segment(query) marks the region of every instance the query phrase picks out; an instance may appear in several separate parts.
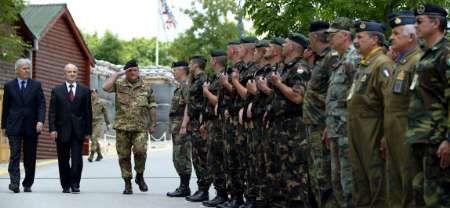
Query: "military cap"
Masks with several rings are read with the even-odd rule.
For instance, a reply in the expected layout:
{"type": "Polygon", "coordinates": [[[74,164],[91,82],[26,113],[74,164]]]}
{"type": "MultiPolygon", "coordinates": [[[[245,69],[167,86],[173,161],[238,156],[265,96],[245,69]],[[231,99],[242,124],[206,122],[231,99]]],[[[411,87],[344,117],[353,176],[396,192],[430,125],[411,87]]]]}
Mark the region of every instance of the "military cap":
{"type": "Polygon", "coordinates": [[[377,22],[371,21],[359,21],[355,23],[355,28],[357,33],[362,32],[368,31],[371,32],[375,32],[384,33],[385,31],[385,26],[382,24],[377,22]]]}
{"type": "Polygon", "coordinates": [[[240,40],[232,40],[228,42],[228,45],[239,45],[240,44],[240,40]]]}
{"type": "Polygon", "coordinates": [[[281,46],[283,45],[285,41],[284,40],[283,38],[279,37],[274,37],[270,42],[270,44],[275,44],[281,46]]]}
{"type": "Polygon", "coordinates": [[[256,48],[262,48],[269,47],[269,41],[265,40],[259,40],[256,44],[256,48]]]}
{"type": "Polygon", "coordinates": [[[417,23],[414,15],[413,12],[409,11],[401,11],[397,13],[393,13],[388,16],[390,27],[393,28],[404,25],[413,24],[417,23]]]}
{"type": "Polygon", "coordinates": [[[414,11],[414,15],[417,16],[422,15],[439,16],[446,17],[448,13],[447,12],[445,9],[437,5],[431,4],[420,4],[414,11]]]}
{"type": "Polygon", "coordinates": [[[309,44],[309,42],[308,38],[307,38],[303,35],[299,33],[296,33],[292,32],[288,34],[288,39],[297,43],[301,45],[305,48],[307,48],[309,44]]]}
{"type": "Polygon", "coordinates": [[[351,29],[354,25],[354,22],[350,19],[346,17],[338,17],[331,23],[330,28],[325,32],[334,33],[340,30],[351,31],[351,29]]]}
{"type": "Polygon", "coordinates": [[[245,36],[247,37],[243,37],[240,39],[240,43],[242,44],[251,43],[255,43],[259,40],[255,37],[253,36],[245,36]]]}
{"type": "Polygon", "coordinates": [[[310,24],[309,32],[315,32],[328,29],[330,25],[328,25],[330,24],[324,21],[315,21],[310,24]]]}
{"type": "Polygon", "coordinates": [[[172,68],[179,67],[188,67],[188,63],[185,61],[176,61],[178,62],[173,62],[172,64],[172,68]]]}
{"type": "Polygon", "coordinates": [[[227,54],[224,50],[218,49],[216,50],[212,50],[210,53],[211,57],[214,57],[227,56],[227,54]]]}
{"type": "Polygon", "coordinates": [[[138,67],[138,61],[135,59],[131,59],[133,60],[129,60],[126,64],[125,63],[124,70],[127,70],[129,68],[138,67]]]}
{"type": "Polygon", "coordinates": [[[205,62],[207,62],[207,60],[204,56],[198,55],[194,55],[192,56],[191,56],[189,60],[199,60],[205,62]]]}

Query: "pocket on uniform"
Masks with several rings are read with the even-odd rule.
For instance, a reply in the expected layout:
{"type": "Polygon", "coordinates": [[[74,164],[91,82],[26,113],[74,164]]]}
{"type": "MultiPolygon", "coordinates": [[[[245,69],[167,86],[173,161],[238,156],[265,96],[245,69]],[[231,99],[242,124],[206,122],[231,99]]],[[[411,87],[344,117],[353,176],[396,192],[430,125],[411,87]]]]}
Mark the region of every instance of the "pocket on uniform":
{"type": "Polygon", "coordinates": [[[118,90],[116,96],[117,94],[117,101],[120,103],[124,104],[128,104],[129,102],[129,97],[128,90],[123,88],[118,90]]]}

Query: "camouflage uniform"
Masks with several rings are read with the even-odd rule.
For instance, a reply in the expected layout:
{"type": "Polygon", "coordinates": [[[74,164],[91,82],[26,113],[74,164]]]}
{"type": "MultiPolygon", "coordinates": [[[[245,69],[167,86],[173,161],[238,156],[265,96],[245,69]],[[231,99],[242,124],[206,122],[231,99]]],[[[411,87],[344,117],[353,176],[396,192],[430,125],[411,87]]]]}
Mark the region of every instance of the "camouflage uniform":
{"type": "Polygon", "coordinates": [[[348,114],[347,109],[347,100],[348,92],[351,86],[356,68],[356,62],[359,61],[354,46],[350,45],[346,52],[340,56],[337,63],[333,66],[326,98],[326,113],[327,135],[329,139],[331,156],[331,178],[334,195],[340,207],[351,207],[352,182],[352,172],[350,160],[347,131],[347,118],[348,114]]]}
{"type": "Polygon", "coordinates": [[[103,101],[99,98],[92,98],[92,124],[93,130],[92,130],[90,150],[92,152],[96,152],[101,155],[101,148],[99,143],[99,139],[103,138],[103,122],[105,122],[107,126],[108,126],[110,122],[109,121],[105,102],[103,101]]]}
{"type": "Polygon", "coordinates": [[[207,192],[211,184],[211,179],[208,174],[207,163],[207,141],[201,136],[199,131],[203,121],[203,115],[205,106],[204,103],[203,89],[202,86],[207,80],[207,75],[203,72],[193,76],[192,82],[189,87],[188,106],[188,115],[190,119],[187,131],[191,139],[192,145],[192,160],[195,172],[198,178],[197,183],[200,190],[207,192]]]}
{"type": "Polygon", "coordinates": [[[144,173],[147,154],[147,144],[148,140],[147,131],[150,119],[149,112],[151,108],[156,108],[157,106],[156,100],[153,94],[153,91],[149,85],[143,82],[143,81],[140,77],[135,83],[131,83],[124,79],[120,79],[115,82],[112,89],[107,92],[116,92],[116,97],[115,101],[116,109],[116,115],[113,127],[116,131],[116,147],[119,158],[119,163],[123,179],[124,178],[132,178],[131,161],[131,150],[133,150],[135,166],[135,170],[139,175],[144,173]]]}
{"type": "Polygon", "coordinates": [[[348,132],[350,149],[351,161],[353,172],[353,198],[354,206],[359,207],[369,206],[372,207],[386,207],[385,201],[384,172],[385,167],[379,149],[380,141],[383,136],[383,97],[382,92],[387,86],[387,81],[392,70],[392,62],[382,51],[380,47],[373,50],[366,58],[361,60],[358,67],[348,98],[348,132]]]}
{"type": "Polygon", "coordinates": [[[327,148],[322,140],[326,117],[325,112],[325,102],[331,71],[331,65],[336,64],[337,58],[336,52],[331,55],[331,48],[326,48],[322,53],[316,57],[316,60],[312,70],[305,97],[303,107],[304,121],[308,129],[309,163],[308,163],[312,192],[319,207],[323,207],[333,203],[332,195],[331,174],[331,159],[330,152],[327,148]]]}
{"type": "MultiPolygon", "coordinates": [[[[216,190],[218,195],[227,196],[226,187],[225,162],[225,158],[224,145],[225,145],[224,138],[222,132],[222,123],[220,119],[215,115],[214,110],[215,106],[213,106],[208,103],[205,109],[206,109],[205,116],[204,116],[207,127],[208,135],[207,143],[208,153],[207,157],[208,173],[212,178],[214,186],[216,190]]],[[[221,89],[223,87],[220,85],[218,77],[215,75],[211,78],[210,82],[209,91],[216,96],[221,89]]]]}
{"type": "Polygon", "coordinates": [[[172,136],[173,149],[173,153],[172,157],[175,168],[179,176],[187,175],[191,175],[192,169],[191,153],[192,149],[191,143],[187,136],[179,134],[186,104],[188,95],[188,87],[187,80],[179,83],[177,87],[174,92],[172,99],[172,104],[169,116],[170,116],[170,125],[172,136]]]}
{"type": "Polygon", "coordinates": [[[436,152],[441,142],[450,139],[449,134],[449,130],[450,122],[449,117],[450,89],[449,85],[450,75],[450,44],[445,37],[432,47],[427,49],[424,53],[419,62],[414,68],[411,84],[409,87],[411,95],[409,106],[408,119],[408,129],[406,133],[406,142],[412,145],[413,154],[417,160],[417,164],[419,168],[418,174],[414,177],[414,188],[418,193],[422,193],[423,198],[427,207],[450,207],[450,168],[444,169],[440,168],[440,158],[437,157],[436,152]]]}
{"type": "Polygon", "coordinates": [[[414,207],[415,204],[412,185],[412,181],[418,169],[413,156],[410,145],[405,144],[405,135],[408,123],[407,115],[410,95],[409,88],[412,68],[419,60],[422,54],[421,50],[417,47],[410,50],[399,58],[394,66],[394,73],[390,78],[383,94],[384,98],[384,137],[386,141],[387,152],[386,161],[386,172],[387,202],[390,207],[414,207]]]}
{"type": "MultiPolygon", "coordinates": [[[[307,146],[305,125],[302,120],[302,104],[297,104],[286,98],[278,88],[274,87],[273,97],[268,114],[268,120],[273,129],[271,137],[273,145],[271,159],[272,163],[271,172],[274,184],[271,184],[274,189],[274,199],[270,207],[299,207],[308,206],[307,146]]],[[[287,64],[280,74],[282,82],[296,93],[304,95],[307,81],[304,72],[308,66],[299,58],[298,58],[287,64]]]]}

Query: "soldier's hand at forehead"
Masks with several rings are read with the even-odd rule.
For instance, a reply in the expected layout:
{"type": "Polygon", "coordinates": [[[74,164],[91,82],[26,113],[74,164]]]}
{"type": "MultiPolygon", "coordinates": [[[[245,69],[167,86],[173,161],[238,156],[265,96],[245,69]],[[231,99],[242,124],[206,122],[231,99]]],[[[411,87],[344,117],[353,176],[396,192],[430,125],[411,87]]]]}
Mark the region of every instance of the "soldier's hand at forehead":
{"type": "Polygon", "coordinates": [[[450,165],[450,143],[446,140],[444,140],[440,145],[437,151],[437,155],[440,159],[440,167],[443,169],[447,169],[450,165]]]}
{"type": "Polygon", "coordinates": [[[120,76],[121,76],[125,74],[129,71],[137,67],[131,67],[133,68],[129,68],[125,70],[122,70],[116,73],[120,76]]]}

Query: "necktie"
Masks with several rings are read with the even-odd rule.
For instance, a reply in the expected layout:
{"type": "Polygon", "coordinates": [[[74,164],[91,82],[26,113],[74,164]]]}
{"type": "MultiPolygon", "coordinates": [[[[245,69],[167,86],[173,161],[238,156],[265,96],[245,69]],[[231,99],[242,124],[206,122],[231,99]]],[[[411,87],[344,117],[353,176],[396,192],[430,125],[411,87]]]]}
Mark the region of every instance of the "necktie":
{"type": "Polygon", "coordinates": [[[74,85],[70,84],[69,87],[70,88],[69,91],[69,98],[71,102],[73,101],[75,96],[74,95],[73,89],[74,85]]]}
{"type": "Polygon", "coordinates": [[[22,79],[21,84],[20,91],[22,96],[23,96],[25,89],[25,83],[27,83],[23,80],[22,79]]]}

